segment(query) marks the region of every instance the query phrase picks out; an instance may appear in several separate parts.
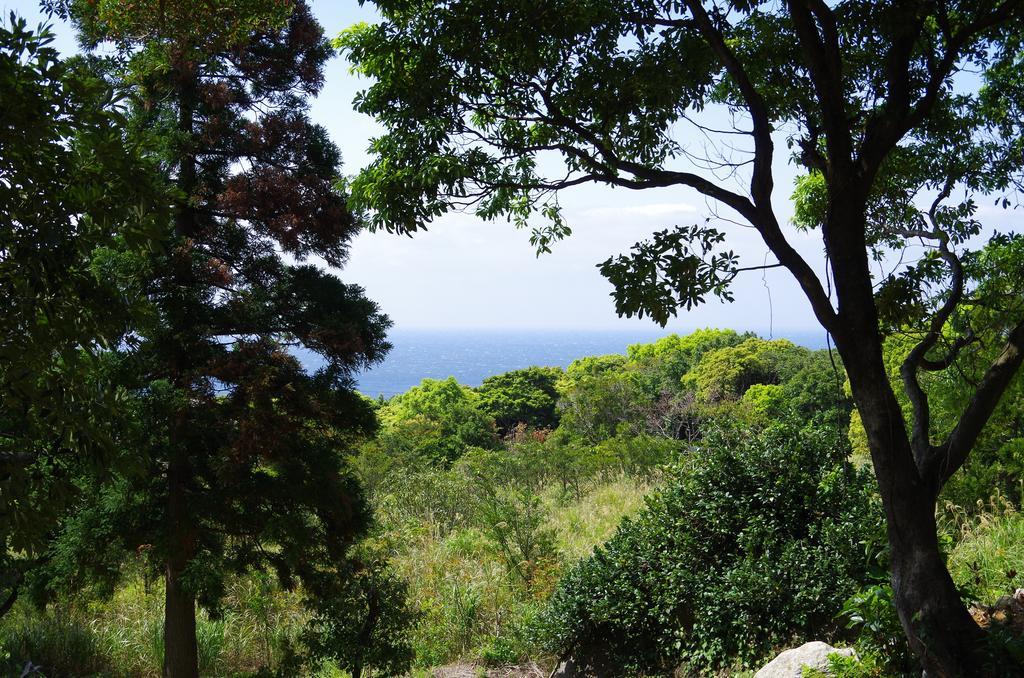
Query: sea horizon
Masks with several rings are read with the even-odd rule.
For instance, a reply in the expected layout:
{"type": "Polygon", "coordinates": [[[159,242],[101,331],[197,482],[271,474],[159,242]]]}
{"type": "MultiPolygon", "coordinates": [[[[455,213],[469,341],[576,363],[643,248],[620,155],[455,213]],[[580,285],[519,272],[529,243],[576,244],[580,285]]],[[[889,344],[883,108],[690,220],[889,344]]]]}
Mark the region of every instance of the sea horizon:
{"type": "MultiPolygon", "coordinates": [[[[401,327],[389,331],[388,340],[394,346],[382,363],[356,375],[357,390],[372,398],[389,398],[406,391],[426,379],[445,379],[450,377],[467,386],[478,386],[487,377],[532,366],[555,366],[564,368],[577,359],[593,355],[625,354],[628,346],[640,343],[650,343],[671,334],[686,334],[700,328],[673,329],[649,328],[529,328],[465,327],[457,328],[401,327]]],[[[751,331],[764,338],[786,339],[811,349],[826,348],[826,332],[822,329],[762,329],[735,329],[739,332],[751,331]]],[[[315,367],[317,361],[308,356],[303,361],[310,367],[315,367]]]]}

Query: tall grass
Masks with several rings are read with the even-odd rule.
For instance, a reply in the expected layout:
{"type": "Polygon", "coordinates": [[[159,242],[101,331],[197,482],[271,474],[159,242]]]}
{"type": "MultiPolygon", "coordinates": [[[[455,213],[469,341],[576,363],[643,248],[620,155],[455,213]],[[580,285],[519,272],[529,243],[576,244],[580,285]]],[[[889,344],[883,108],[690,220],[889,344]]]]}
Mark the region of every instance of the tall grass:
{"type": "Polygon", "coordinates": [[[998,494],[985,504],[970,512],[947,506],[948,521],[952,526],[954,545],[949,554],[948,563],[953,579],[981,602],[991,602],[1002,595],[1024,586],[1024,516],[1016,506],[998,494]]]}
{"type": "MultiPolygon", "coordinates": [[[[39,611],[22,602],[0,621],[0,655],[8,654],[6,671],[16,666],[19,674],[27,662],[40,667],[46,676],[108,676],[112,678],[160,676],[163,657],[163,586],[159,583],[149,584],[140,576],[131,574],[109,599],[100,600],[79,596],[39,611]]],[[[197,637],[201,675],[206,676],[233,676],[276,666],[287,643],[293,641],[306,617],[296,593],[283,591],[266,575],[255,574],[231,580],[220,617],[214,618],[201,610],[197,620],[197,637]]]]}
{"type": "MultiPolygon", "coordinates": [[[[409,594],[416,609],[422,614],[413,636],[417,667],[423,668],[462,661],[507,664],[538,658],[531,634],[531,624],[564,567],[589,554],[595,546],[610,537],[623,517],[637,511],[652,483],[619,473],[594,484],[580,497],[566,494],[557,482],[537,488],[547,528],[554,533],[558,565],[528,587],[508,569],[507,557],[469,516],[456,516],[451,510],[428,510],[410,496],[382,498],[382,538],[389,544],[391,561],[395,571],[409,583],[409,594]]],[[[468,498],[455,496],[452,503],[469,506],[468,498]]],[[[443,480],[438,482],[450,489],[450,482],[443,480]]]]}
{"type": "Polygon", "coordinates": [[[550,523],[558,536],[557,544],[566,563],[573,563],[590,555],[596,545],[603,543],[613,536],[623,517],[635,514],[644,506],[644,498],[656,485],[656,481],[641,479],[623,474],[619,474],[609,478],[576,501],[561,506],[557,497],[548,492],[546,499],[552,509],[550,523]]]}
{"type": "MultiPolygon", "coordinates": [[[[556,478],[518,487],[525,497],[496,495],[492,512],[480,511],[481,489],[470,477],[440,469],[401,479],[390,491],[373,497],[379,521],[378,539],[396,574],[408,583],[411,602],[421,615],[412,635],[417,665],[420,669],[461,662],[505,665],[540,659],[531,626],[565,567],[590,554],[595,546],[609,539],[624,516],[637,512],[655,480],[615,470],[598,473],[569,494],[556,478]],[[529,554],[534,546],[542,547],[543,561],[519,563],[517,554],[529,554]],[[503,544],[499,538],[507,532],[516,538],[503,544]],[[530,510],[529,520],[522,521],[524,506],[530,510]],[[543,537],[544,543],[519,544],[543,537]]],[[[0,656],[10,655],[1,672],[18,675],[29,661],[46,675],[140,676],[160,676],[163,662],[163,585],[132,571],[109,598],[99,599],[84,592],[41,611],[21,602],[0,623],[0,656]]],[[[299,593],[283,591],[270,576],[255,574],[232,579],[216,618],[201,610],[196,624],[202,676],[237,676],[279,666],[288,648],[296,642],[306,618],[299,593]]],[[[320,675],[338,674],[332,666],[324,666],[320,675]]]]}

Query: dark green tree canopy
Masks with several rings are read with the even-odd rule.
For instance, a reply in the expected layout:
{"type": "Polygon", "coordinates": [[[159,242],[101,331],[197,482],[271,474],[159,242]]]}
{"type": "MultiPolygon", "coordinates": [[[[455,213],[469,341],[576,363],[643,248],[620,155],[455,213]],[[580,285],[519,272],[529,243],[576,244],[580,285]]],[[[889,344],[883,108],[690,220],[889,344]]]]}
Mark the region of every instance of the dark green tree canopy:
{"type": "Polygon", "coordinates": [[[479,406],[494,418],[500,432],[508,434],[519,423],[537,429],[554,429],[558,424],[558,415],[556,407],[558,399],[556,384],[562,372],[561,368],[530,367],[486,378],[476,390],[480,397],[479,406]]]}
{"type": "Polygon", "coordinates": [[[13,14],[0,27],[0,202],[0,327],[0,538],[1,586],[21,578],[21,568],[6,562],[9,555],[37,556],[45,547],[48,535],[74,493],[73,476],[82,469],[99,466],[112,456],[118,419],[125,396],[104,368],[104,355],[124,340],[143,296],[136,273],[145,269],[144,258],[149,247],[157,247],[166,235],[167,209],[159,209],[167,190],[145,148],[126,134],[126,103],[84,59],[62,60],[52,45],[53,35],[45,28],[34,31],[13,14]]]}
{"type": "MultiPolygon", "coordinates": [[[[380,360],[389,348],[384,336],[390,322],[357,286],[344,284],[334,273],[306,261],[315,256],[336,267],[346,260],[349,240],[362,228],[340,187],[340,154],[323,129],[308,120],[309,98],[323,87],[323,65],[333,51],[305,2],[268,0],[245,2],[176,0],[156,4],[74,0],[61,8],[77,25],[86,46],[113,45],[109,76],[132,91],[131,131],[156,142],[155,154],[174,185],[173,232],[143,283],[151,313],[136,322],[123,371],[139,426],[120,443],[141,456],[137,471],[91,494],[105,499],[83,508],[56,550],[88,549],[98,526],[107,529],[106,540],[130,553],[143,544],[152,567],[165,575],[165,676],[196,675],[195,602],[216,606],[227,573],[255,569],[275,571],[287,588],[302,580],[315,591],[347,577],[346,553],[369,525],[369,510],[344,457],[358,436],[375,429],[371,407],[354,390],[353,372],[380,360]],[[309,374],[292,354],[296,347],[321,355],[325,367],[309,374]]],[[[102,574],[117,573],[81,551],[70,560],[102,574]]]]}

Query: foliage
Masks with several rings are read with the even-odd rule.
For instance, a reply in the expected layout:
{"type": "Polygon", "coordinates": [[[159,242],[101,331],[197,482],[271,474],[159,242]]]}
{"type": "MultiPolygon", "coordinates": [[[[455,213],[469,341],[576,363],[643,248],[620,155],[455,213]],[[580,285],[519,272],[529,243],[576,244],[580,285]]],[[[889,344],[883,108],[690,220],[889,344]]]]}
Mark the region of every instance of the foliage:
{"type": "MultiPolygon", "coordinates": [[[[660,324],[712,294],[729,300],[729,285],[742,271],[782,267],[793,277],[845,361],[891,526],[893,577],[926,580],[895,588],[905,632],[930,672],[954,675],[979,673],[981,636],[945,572],[935,540],[897,537],[932,529],[937,492],[964,463],[1024,360],[1024,308],[1018,255],[986,277],[973,271],[983,228],[981,202],[1011,207],[1024,183],[1019,98],[1023,7],[1017,2],[901,3],[862,2],[812,3],[594,1],[415,3],[378,0],[379,22],[352,27],[336,42],[370,83],[355,104],[385,128],[372,145],[373,160],[352,183],[355,198],[376,227],[411,234],[447,211],[470,207],[479,217],[533,226],[531,241],[541,253],[572,232],[559,207],[558,192],[587,182],[642,190],[684,186],[705,196],[719,221],[750,226],[776,260],[742,267],[716,224],[674,225],[602,264],[619,314],[654,317],[660,324]],[[982,329],[964,317],[975,305],[990,306],[995,349],[955,421],[935,443],[925,381],[932,372],[950,372],[982,329]],[[797,227],[822,240],[826,270],[804,257],[780,221],[775,196],[780,144],[805,178],[797,184],[797,227]],[[894,428],[902,413],[882,366],[883,337],[910,328],[917,338],[901,369],[914,425],[894,428]],[[688,132],[701,139],[705,152],[684,141],[688,132]],[[905,258],[906,249],[921,246],[921,257],[905,258]]],[[[749,382],[734,378],[702,396],[740,398],[749,382]]],[[[999,243],[1016,238],[1006,221],[989,241],[999,243]]],[[[593,442],[609,433],[586,425],[581,432],[593,442]]],[[[611,429],[637,425],[628,412],[611,429]]]]}
{"type": "Polygon", "coordinates": [[[705,354],[716,349],[734,346],[754,336],[750,333],[739,334],[735,330],[704,328],[685,335],[671,334],[649,344],[636,344],[628,347],[627,355],[630,365],[640,373],[644,381],[644,390],[648,395],[656,396],[666,391],[674,391],[679,389],[683,376],[692,370],[700,361],[705,354]]]}
{"type": "Polygon", "coordinates": [[[50,29],[28,30],[25,20],[12,15],[0,25],[0,92],[4,121],[0,134],[0,292],[4,300],[0,313],[0,426],[0,591],[4,591],[0,614],[11,605],[24,570],[45,547],[47,537],[74,494],[73,475],[109,463],[126,395],[107,368],[103,354],[124,340],[132,328],[131,318],[141,311],[141,288],[134,274],[145,269],[144,254],[159,245],[167,225],[167,211],[159,206],[167,191],[143,143],[126,132],[124,100],[85,59],[60,59],[50,29]],[[25,556],[12,563],[11,553],[25,556]]]}
{"type": "Polygon", "coordinates": [[[835,631],[833,618],[845,597],[858,586],[867,567],[858,542],[878,516],[870,498],[869,477],[849,466],[841,437],[835,431],[803,429],[793,422],[773,426],[761,433],[739,430],[708,432],[697,450],[676,468],[666,488],[650,497],[646,508],[636,519],[624,521],[617,534],[562,579],[547,614],[550,649],[590,662],[588,670],[622,673],[669,674],[681,661],[695,671],[756,660],[793,635],[827,636],[835,631]]]}
{"type": "MultiPolygon", "coordinates": [[[[372,498],[380,529],[379,543],[391,553],[394,570],[406,583],[418,620],[411,633],[416,666],[432,666],[462,659],[496,663],[538,659],[533,620],[565,564],[584,555],[611,534],[620,516],[635,511],[657,467],[677,452],[677,442],[650,437],[611,439],[591,447],[519,426],[507,437],[503,449],[470,448],[453,464],[423,464],[413,458],[390,458],[390,471],[376,476],[372,498]]],[[[357,468],[381,468],[367,458],[368,450],[377,461],[386,455],[380,448],[362,448],[357,468]]]]}
{"type": "Polygon", "coordinates": [[[325,596],[314,590],[307,603],[313,614],[301,634],[312,658],[331,660],[357,678],[366,670],[388,676],[405,675],[414,657],[408,633],[416,618],[407,598],[407,585],[387,568],[387,564],[378,560],[358,565],[356,571],[346,578],[342,587],[328,586],[325,596]]]}
{"type": "MultiPolygon", "coordinates": [[[[1020,436],[1024,423],[1021,419],[1021,404],[1024,400],[1024,377],[1017,375],[1010,383],[1004,395],[975,444],[974,450],[961,472],[954,476],[943,490],[943,498],[959,506],[970,507],[987,500],[996,492],[1016,502],[1021,500],[1019,479],[1024,469],[1024,443],[1020,436]]],[[[959,322],[969,323],[975,336],[960,352],[952,369],[929,372],[920,376],[919,382],[927,390],[931,423],[930,433],[933,440],[954,427],[982,374],[1002,348],[1001,342],[1005,331],[986,303],[965,309],[959,322]]],[[[901,369],[903,363],[920,339],[920,333],[906,328],[885,338],[883,355],[889,380],[893,385],[908,424],[912,421],[912,407],[905,393],[899,387],[903,380],[901,369]]],[[[990,243],[979,252],[979,261],[991,262],[978,269],[978,276],[1007,284],[1006,276],[999,278],[990,268],[996,260],[1003,268],[1016,258],[1024,257],[1024,241],[1015,238],[1002,243],[990,243]]],[[[850,428],[850,437],[856,453],[867,459],[867,440],[859,414],[855,413],[850,428]]],[[[994,296],[1005,297],[1008,291],[1002,287],[994,296]]],[[[944,344],[954,340],[949,337],[943,337],[944,344]]]]}
{"type": "MultiPolygon", "coordinates": [[[[28,661],[40,667],[45,675],[81,675],[88,668],[103,676],[159,677],[162,671],[163,584],[147,576],[133,563],[112,595],[98,597],[89,588],[66,597],[45,611],[20,603],[0,623],[0,645],[8,649],[17,676],[28,661]]],[[[202,675],[225,677],[247,674],[261,667],[273,670],[282,667],[296,643],[308,613],[303,609],[300,593],[282,590],[271,576],[254,574],[228,578],[225,597],[217,619],[201,612],[197,619],[199,659],[202,675]]]]}
{"type": "Polygon", "coordinates": [[[8,619],[4,622],[2,647],[7,656],[0,659],[0,667],[6,675],[89,675],[105,673],[113,668],[103,656],[95,638],[86,627],[81,627],[70,621],[52,616],[36,619],[8,619]]]}
{"type": "Polygon", "coordinates": [[[810,353],[806,349],[797,346],[786,340],[764,340],[757,338],[750,338],[737,345],[718,349],[707,353],[693,369],[684,376],[684,383],[694,388],[699,402],[714,403],[724,400],[735,400],[741,398],[750,387],[756,384],[779,384],[792,378],[810,353]]]}
{"type": "Polygon", "coordinates": [[[589,443],[595,443],[618,434],[635,431],[643,418],[639,405],[643,402],[639,385],[630,372],[626,370],[627,357],[619,355],[580,358],[571,363],[557,384],[559,394],[560,430],[589,443]]]}
{"type": "Polygon", "coordinates": [[[766,423],[785,411],[785,399],[782,387],[776,384],[752,384],[744,393],[741,399],[742,403],[749,408],[752,421],[766,423]]]}
{"type": "Polygon", "coordinates": [[[903,634],[891,585],[887,582],[880,581],[863,588],[844,602],[841,614],[846,621],[847,627],[857,634],[857,649],[868,656],[879,658],[881,665],[891,673],[908,674],[919,669],[919,665],[913,656],[903,634]]]}
{"type": "Polygon", "coordinates": [[[486,378],[475,391],[479,396],[479,408],[494,418],[500,433],[507,434],[519,423],[535,429],[553,429],[559,424],[556,406],[558,395],[555,385],[562,372],[561,368],[530,367],[486,378]]]}
{"type": "Polygon", "coordinates": [[[845,370],[840,359],[833,350],[819,350],[810,352],[800,364],[799,369],[782,384],[781,395],[787,406],[804,419],[845,427],[849,419],[853,405],[852,400],[843,387],[846,379],[845,370]]]}
{"type": "Polygon", "coordinates": [[[369,525],[369,508],[343,454],[376,425],[370,406],[353,392],[353,372],[379,361],[389,347],[384,338],[389,322],[359,288],[306,261],[312,255],[339,266],[360,224],[338,186],[340,154],[323,129],[308,120],[309,100],[323,85],[322,68],[332,51],[306,3],[263,0],[243,3],[175,1],[151,5],[75,0],[62,5],[88,47],[113,46],[107,77],[131,90],[127,127],[158,141],[154,153],[176,189],[171,204],[174,229],[140,281],[152,312],[134,323],[119,366],[131,397],[127,418],[135,424],[116,441],[123,452],[135,455],[135,467],[112,477],[82,476],[83,499],[51,550],[45,586],[52,592],[93,579],[115,579],[121,571],[118,560],[144,547],[148,566],[166,576],[165,673],[172,677],[196,675],[195,617],[196,601],[216,615],[229,573],[272,571],[286,589],[303,582],[344,579],[346,552],[369,525]],[[323,357],[325,367],[312,374],[291,353],[297,345],[323,357]]]}
{"type": "Polygon", "coordinates": [[[460,461],[461,470],[470,477],[471,501],[467,508],[474,512],[474,521],[491,541],[511,576],[527,590],[533,592],[546,587],[544,581],[558,565],[558,559],[553,531],[546,525],[547,517],[534,484],[522,481],[530,479],[520,470],[513,467],[520,465],[525,456],[497,451],[473,450],[460,461]]]}
{"type": "Polygon", "coordinates": [[[997,496],[988,506],[980,510],[975,506],[970,513],[964,512],[959,517],[955,544],[949,554],[949,567],[954,580],[970,594],[973,600],[989,603],[1002,596],[1024,586],[1024,517],[1008,500],[997,496]]]}
{"type": "Polygon", "coordinates": [[[377,411],[381,426],[380,442],[387,455],[431,463],[450,463],[456,460],[470,447],[495,448],[498,444],[494,420],[480,405],[480,397],[470,389],[460,385],[453,377],[443,380],[424,379],[419,386],[393,398],[377,411]]]}
{"type": "Polygon", "coordinates": [[[886,678],[892,674],[887,672],[883,661],[873,654],[869,654],[857,656],[849,656],[833,653],[828,656],[828,669],[813,669],[805,666],[802,673],[802,678],[886,678]]]}
{"type": "Polygon", "coordinates": [[[628,256],[621,255],[607,259],[599,265],[601,273],[615,288],[616,312],[624,316],[643,318],[646,314],[663,327],[679,308],[690,310],[704,303],[708,295],[713,295],[724,301],[733,302],[734,298],[728,287],[737,274],[738,256],[732,251],[716,252],[725,239],[725,234],[712,227],[692,225],[654,233],[651,240],[637,243],[628,256]]]}

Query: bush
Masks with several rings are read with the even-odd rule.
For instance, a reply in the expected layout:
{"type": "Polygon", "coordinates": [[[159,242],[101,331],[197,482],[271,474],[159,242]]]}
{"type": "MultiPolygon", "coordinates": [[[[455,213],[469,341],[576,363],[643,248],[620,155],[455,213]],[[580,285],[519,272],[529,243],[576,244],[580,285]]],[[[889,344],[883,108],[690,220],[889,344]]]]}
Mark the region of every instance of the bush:
{"type": "Polygon", "coordinates": [[[834,653],[828,656],[828,668],[824,670],[805,667],[802,673],[802,678],[886,678],[892,676],[886,667],[884,661],[874,654],[868,654],[852,657],[834,653]]]}
{"type": "Polygon", "coordinates": [[[848,449],[844,435],[831,428],[802,429],[792,422],[781,422],[761,432],[724,428],[709,432],[699,447],[671,472],[668,487],[649,498],[646,509],[634,520],[624,520],[616,536],[563,578],[545,614],[541,630],[550,651],[573,655],[601,674],[669,674],[682,662],[696,672],[754,662],[795,635],[829,639],[839,630],[835,617],[845,599],[860,587],[867,565],[861,541],[880,517],[873,499],[871,477],[847,463],[848,449]]]}
{"type": "Polygon", "coordinates": [[[405,674],[411,666],[413,655],[410,632],[418,617],[407,600],[407,585],[390,570],[384,561],[367,562],[343,579],[340,587],[334,584],[308,601],[313,613],[301,635],[312,659],[329,660],[348,671],[353,678],[358,678],[368,668],[375,674],[390,676],[405,674]]]}
{"type": "Polygon", "coordinates": [[[881,665],[888,675],[903,675],[920,670],[919,663],[910,650],[896,610],[893,590],[888,581],[879,580],[854,594],[845,602],[841,614],[847,621],[847,627],[857,633],[856,644],[859,653],[876,658],[874,663],[881,665]]]}

